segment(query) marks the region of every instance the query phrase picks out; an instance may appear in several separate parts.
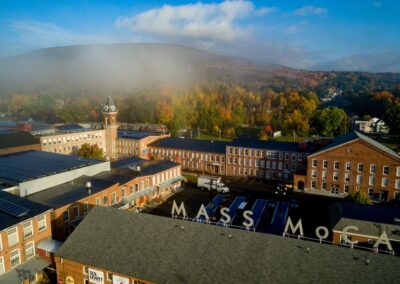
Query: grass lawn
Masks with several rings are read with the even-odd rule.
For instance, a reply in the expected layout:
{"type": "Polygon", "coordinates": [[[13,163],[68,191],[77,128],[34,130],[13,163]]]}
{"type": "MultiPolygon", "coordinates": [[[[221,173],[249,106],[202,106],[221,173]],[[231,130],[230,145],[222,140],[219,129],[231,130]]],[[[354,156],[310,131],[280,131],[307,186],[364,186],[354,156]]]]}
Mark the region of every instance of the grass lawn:
{"type": "MultiPolygon", "coordinates": [[[[196,136],[195,139],[200,140],[208,140],[219,141],[219,135],[210,134],[202,133],[201,132],[200,136],[196,136]]],[[[233,139],[234,138],[221,135],[221,141],[225,141],[229,142],[233,140],[233,139]]]]}

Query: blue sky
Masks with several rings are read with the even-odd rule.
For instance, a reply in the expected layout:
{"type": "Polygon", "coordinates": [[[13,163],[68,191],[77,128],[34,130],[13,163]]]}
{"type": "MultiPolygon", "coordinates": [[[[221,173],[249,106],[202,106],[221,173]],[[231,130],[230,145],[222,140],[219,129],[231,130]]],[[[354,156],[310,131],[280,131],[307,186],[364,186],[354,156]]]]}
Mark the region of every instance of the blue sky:
{"type": "Polygon", "coordinates": [[[187,45],[225,55],[245,57],[257,62],[282,64],[291,67],[315,70],[355,70],[400,72],[400,1],[393,0],[311,1],[294,0],[290,1],[191,1],[61,1],[0,0],[0,57],[6,57],[45,47],[72,45],[126,42],[167,42],[187,45]]]}

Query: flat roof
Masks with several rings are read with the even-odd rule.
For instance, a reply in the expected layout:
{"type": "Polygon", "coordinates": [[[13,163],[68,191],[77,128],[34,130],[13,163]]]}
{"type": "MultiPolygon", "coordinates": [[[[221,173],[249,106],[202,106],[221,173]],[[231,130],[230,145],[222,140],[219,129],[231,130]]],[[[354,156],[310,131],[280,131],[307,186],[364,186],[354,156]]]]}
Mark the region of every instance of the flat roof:
{"type": "Polygon", "coordinates": [[[203,152],[207,152],[225,154],[226,152],[226,147],[230,142],[220,141],[196,140],[195,139],[173,138],[166,138],[154,142],[150,144],[150,146],[180,150],[185,150],[203,152]]]}
{"type": "Polygon", "coordinates": [[[136,130],[124,130],[120,129],[122,130],[118,130],[118,138],[129,139],[135,139],[133,140],[142,139],[151,136],[158,136],[162,135],[162,133],[156,132],[134,131],[136,130]]]}
{"type": "Polygon", "coordinates": [[[400,258],[330,245],[261,233],[240,230],[150,215],[143,213],[134,213],[107,207],[94,207],[61,247],[56,256],[97,268],[157,283],[231,283],[235,282],[250,283],[364,283],[379,282],[386,283],[397,282],[400,276],[400,258]]]}
{"type": "Polygon", "coordinates": [[[0,149],[10,148],[15,147],[25,146],[39,144],[36,140],[33,135],[28,132],[23,131],[19,131],[3,130],[5,131],[0,131],[0,149]]]}
{"type": "Polygon", "coordinates": [[[144,176],[151,175],[179,166],[179,164],[172,162],[168,160],[146,160],[136,157],[127,158],[112,162],[111,165],[112,168],[124,169],[128,169],[135,170],[137,166],[140,166],[140,172],[135,171],[137,176],[144,176]]]}
{"type": "Polygon", "coordinates": [[[68,171],[75,169],[102,163],[105,161],[101,161],[92,159],[87,159],[77,156],[66,155],[40,151],[27,151],[0,156],[0,183],[15,185],[27,181],[68,171]]]}
{"type": "MultiPolygon", "coordinates": [[[[269,141],[265,141],[253,138],[238,138],[233,140],[231,144],[227,146],[240,147],[255,148],[259,149],[276,150],[281,151],[296,152],[300,152],[299,143],[297,142],[291,142],[269,141]]],[[[307,152],[310,145],[306,144],[307,146],[306,150],[302,150],[302,152],[307,152]]]]}
{"type": "Polygon", "coordinates": [[[30,200],[49,206],[53,208],[58,208],[78,201],[88,196],[89,196],[85,183],[90,181],[91,185],[91,194],[94,194],[104,190],[116,184],[123,184],[135,178],[132,176],[110,173],[101,173],[94,176],[83,176],[71,181],[46,189],[34,194],[28,196],[30,200]]]}
{"type": "Polygon", "coordinates": [[[26,215],[20,217],[16,217],[13,215],[7,213],[0,208],[0,231],[7,228],[11,227],[25,220],[29,219],[33,217],[41,214],[51,209],[51,207],[46,206],[22,197],[4,191],[0,191],[0,200],[5,201],[9,203],[15,204],[18,206],[28,210],[26,215]]]}

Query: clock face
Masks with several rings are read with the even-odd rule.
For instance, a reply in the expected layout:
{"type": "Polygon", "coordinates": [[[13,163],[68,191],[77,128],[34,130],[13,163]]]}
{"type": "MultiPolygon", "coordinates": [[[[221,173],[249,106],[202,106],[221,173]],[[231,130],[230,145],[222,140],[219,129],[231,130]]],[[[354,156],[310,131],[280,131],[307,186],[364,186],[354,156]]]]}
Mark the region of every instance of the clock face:
{"type": "Polygon", "coordinates": [[[106,105],[105,107],[104,105],[104,110],[107,111],[108,111],[109,107],[106,105]]]}
{"type": "Polygon", "coordinates": [[[111,111],[115,111],[115,106],[111,106],[111,111]]]}
{"type": "Polygon", "coordinates": [[[66,284],[74,284],[75,282],[73,278],[74,277],[68,276],[66,278],[66,284]]]}

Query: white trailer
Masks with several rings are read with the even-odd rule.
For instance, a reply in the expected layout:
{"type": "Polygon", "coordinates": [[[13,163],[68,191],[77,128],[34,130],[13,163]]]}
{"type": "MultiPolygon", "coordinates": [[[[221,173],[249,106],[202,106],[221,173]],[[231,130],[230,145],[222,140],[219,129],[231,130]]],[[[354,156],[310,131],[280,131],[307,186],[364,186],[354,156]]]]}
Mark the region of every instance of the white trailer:
{"type": "Polygon", "coordinates": [[[204,176],[200,176],[199,175],[197,184],[200,189],[205,190],[203,189],[212,190],[217,190],[218,192],[225,193],[229,192],[229,188],[224,185],[225,184],[221,182],[221,178],[220,177],[204,176]]]}

